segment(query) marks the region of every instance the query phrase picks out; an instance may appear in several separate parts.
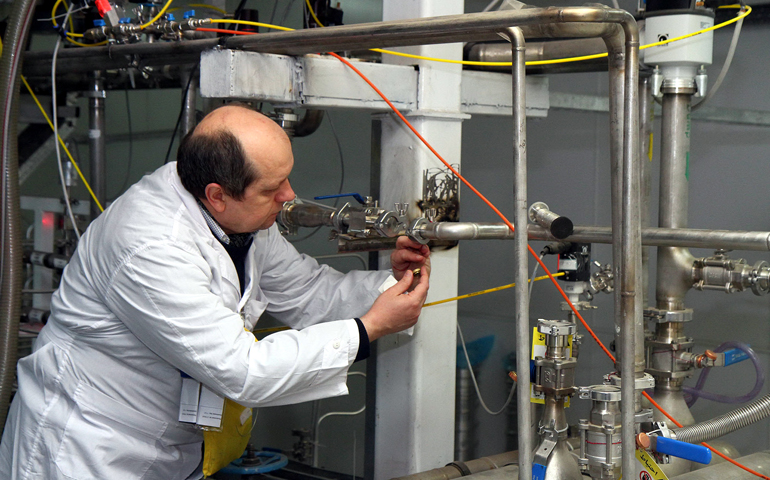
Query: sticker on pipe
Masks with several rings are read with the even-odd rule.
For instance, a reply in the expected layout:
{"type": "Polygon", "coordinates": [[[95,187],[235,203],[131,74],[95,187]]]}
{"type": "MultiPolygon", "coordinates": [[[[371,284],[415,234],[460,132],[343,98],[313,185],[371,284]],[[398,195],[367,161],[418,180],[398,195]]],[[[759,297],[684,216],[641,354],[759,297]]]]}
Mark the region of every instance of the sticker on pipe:
{"type": "MultiPolygon", "coordinates": [[[[536,357],[545,357],[546,353],[546,335],[539,332],[535,326],[533,329],[533,337],[531,352],[531,360],[535,360],[536,357]]],[[[545,404],[545,394],[541,392],[534,392],[534,383],[530,383],[530,393],[531,403],[536,403],[545,404]]],[[[573,336],[569,334],[567,348],[568,354],[571,358],[572,354],[573,336]]],[[[567,397],[564,402],[565,407],[570,407],[570,397],[567,397]]]]}
{"type": "Polygon", "coordinates": [[[652,457],[646,450],[636,449],[635,456],[637,460],[636,466],[632,479],[637,480],[668,480],[668,478],[652,457]]]}

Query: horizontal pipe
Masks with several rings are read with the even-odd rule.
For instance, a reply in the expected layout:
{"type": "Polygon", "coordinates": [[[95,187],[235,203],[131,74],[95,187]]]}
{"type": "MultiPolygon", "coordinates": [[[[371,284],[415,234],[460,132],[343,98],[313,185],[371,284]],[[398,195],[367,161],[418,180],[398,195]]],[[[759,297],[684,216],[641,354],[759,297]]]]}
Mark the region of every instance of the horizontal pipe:
{"type": "MultiPolygon", "coordinates": [[[[642,244],[649,246],[676,246],[696,248],[722,249],[756,251],[770,251],[770,232],[656,228],[648,227],[642,229],[642,244]]],[[[422,225],[417,233],[424,238],[430,240],[491,240],[514,239],[514,234],[506,225],[502,223],[445,222],[422,225]]],[[[610,227],[594,226],[581,226],[575,225],[573,234],[561,241],[612,244],[612,232],[610,227]]],[[[538,225],[528,224],[528,240],[560,241],[538,225]]]]}
{"type": "MultiPolygon", "coordinates": [[[[57,61],[57,70],[63,73],[128,67],[140,57],[143,66],[197,62],[200,53],[220,45],[229,48],[268,53],[299,55],[308,53],[472,41],[485,41],[499,39],[496,32],[514,25],[520,26],[525,36],[532,38],[611,36],[617,25],[608,25],[603,22],[616,23],[624,22],[626,12],[602,7],[550,7],[456,15],[328,27],[321,29],[310,29],[217,39],[209,39],[115,45],[82,49],[66,49],[60,52],[57,61]]],[[[24,74],[30,77],[43,75],[50,72],[51,52],[29,52],[25,59],[24,74]]]]}
{"type": "Polygon", "coordinates": [[[453,462],[444,467],[439,468],[406,476],[394,478],[393,480],[450,480],[477,473],[501,468],[518,462],[518,451],[513,451],[487,457],[483,457],[465,462],[453,462]]]}
{"type": "MultiPolygon", "coordinates": [[[[603,38],[593,37],[579,39],[538,42],[527,42],[525,60],[528,62],[549,60],[602,53],[608,52],[603,38]]],[[[466,59],[471,61],[488,62],[511,62],[512,57],[510,45],[506,43],[475,43],[466,49],[466,59]]],[[[510,67],[503,66],[489,68],[507,72],[510,67]]],[[[606,58],[603,62],[606,68],[606,58]]]]}

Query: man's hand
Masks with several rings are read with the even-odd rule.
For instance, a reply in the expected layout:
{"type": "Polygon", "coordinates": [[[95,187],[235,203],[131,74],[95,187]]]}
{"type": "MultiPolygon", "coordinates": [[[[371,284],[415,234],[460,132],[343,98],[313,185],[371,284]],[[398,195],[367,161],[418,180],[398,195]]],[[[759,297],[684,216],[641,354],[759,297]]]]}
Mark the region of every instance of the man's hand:
{"type": "Polygon", "coordinates": [[[427,295],[429,284],[429,269],[415,277],[411,270],[407,269],[403,270],[400,281],[380,295],[366,314],[360,318],[366,330],[370,341],[373,341],[382,336],[404,330],[416,324],[427,295]],[[413,280],[417,284],[412,288],[413,280]]]}
{"type": "Polygon", "coordinates": [[[413,271],[420,267],[420,276],[430,276],[430,250],[426,245],[422,245],[404,236],[397,238],[396,249],[391,255],[391,264],[394,277],[400,281],[404,275],[406,271],[413,271]]]}

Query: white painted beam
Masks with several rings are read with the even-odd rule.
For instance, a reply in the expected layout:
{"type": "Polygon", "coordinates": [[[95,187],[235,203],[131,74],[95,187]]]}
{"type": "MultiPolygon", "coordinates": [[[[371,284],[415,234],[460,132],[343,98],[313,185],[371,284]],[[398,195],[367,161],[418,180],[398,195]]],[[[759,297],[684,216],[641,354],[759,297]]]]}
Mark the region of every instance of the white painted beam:
{"type": "MultiPolygon", "coordinates": [[[[316,56],[297,57],[232,50],[211,50],[203,53],[201,59],[201,96],[211,98],[223,98],[262,101],[284,106],[323,108],[353,108],[385,112],[390,109],[360,77],[336,59],[316,56]]],[[[460,81],[461,95],[460,112],[470,114],[510,116],[512,105],[511,75],[502,73],[464,70],[454,81],[460,81]]],[[[356,66],[379,87],[401,111],[412,111],[418,109],[418,80],[422,79],[424,91],[436,91],[438,81],[435,68],[422,68],[423,76],[411,65],[397,65],[356,62],[356,66]]],[[[527,115],[545,118],[549,109],[548,78],[534,76],[527,78],[527,115]]],[[[434,111],[453,111],[445,105],[434,105],[434,111]]],[[[421,109],[425,109],[427,98],[423,93],[421,109]]]]}

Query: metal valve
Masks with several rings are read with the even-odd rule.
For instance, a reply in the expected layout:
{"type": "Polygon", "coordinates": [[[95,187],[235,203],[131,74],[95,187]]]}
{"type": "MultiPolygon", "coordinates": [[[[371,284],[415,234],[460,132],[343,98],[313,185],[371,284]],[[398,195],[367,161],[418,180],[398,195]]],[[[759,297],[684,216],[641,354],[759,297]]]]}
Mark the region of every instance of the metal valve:
{"type": "Polygon", "coordinates": [[[398,216],[402,217],[406,216],[408,210],[409,204],[410,203],[394,203],[395,210],[398,215],[398,216]]]}

